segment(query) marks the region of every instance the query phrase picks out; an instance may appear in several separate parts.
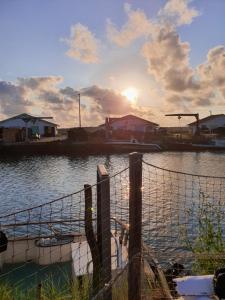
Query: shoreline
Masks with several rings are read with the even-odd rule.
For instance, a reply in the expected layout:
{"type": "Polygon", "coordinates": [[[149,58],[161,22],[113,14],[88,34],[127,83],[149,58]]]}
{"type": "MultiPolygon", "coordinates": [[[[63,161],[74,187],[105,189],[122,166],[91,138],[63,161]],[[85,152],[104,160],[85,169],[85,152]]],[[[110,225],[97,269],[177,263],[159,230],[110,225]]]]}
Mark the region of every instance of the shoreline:
{"type": "Polygon", "coordinates": [[[185,152],[201,152],[205,151],[216,152],[225,152],[225,147],[216,147],[208,145],[203,145],[179,143],[170,143],[159,145],[163,149],[159,151],[155,151],[150,148],[143,147],[143,148],[138,145],[126,145],[126,147],[104,143],[74,143],[67,141],[55,141],[51,142],[34,143],[36,142],[16,144],[0,145],[0,155],[90,155],[113,154],[119,154],[132,152],[136,152],[136,151],[145,153],[158,152],[170,151],[185,152]]]}

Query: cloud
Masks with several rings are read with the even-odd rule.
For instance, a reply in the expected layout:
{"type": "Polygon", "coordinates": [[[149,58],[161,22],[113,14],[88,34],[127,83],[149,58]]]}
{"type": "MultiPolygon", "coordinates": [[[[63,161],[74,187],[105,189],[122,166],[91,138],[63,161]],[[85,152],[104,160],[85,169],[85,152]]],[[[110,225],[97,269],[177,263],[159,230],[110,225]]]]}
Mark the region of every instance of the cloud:
{"type": "Polygon", "coordinates": [[[46,91],[42,93],[41,93],[39,97],[40,99],[44,99],[42,101],[55,104],[62,104],[64,101],[63,96],[58,92],[46,91]]]}
{"type": "Polygon", "coordinates": [[[189,6],[190,0],[169,0],[162,9],[158,12],[158,19],[154,20],[150,20],[143,11],[139,9],[135,10],[132,10],[130,5],[127,3],[123,6],[128,19],[126,23],[119,30],[109,19],[107,22],[107,35],[109,40],[114,43],[121,47],[125,47],[135,40],[141,37],[148,37],[152,38],[159,29],[163,27],[166,28],[170,27],[175,28],[179,26],[191,23],[195,17],[199,16],[199,12],[194,8],[189,6]]]}
{"type": "Polygon", "coordinates": [[[74,90],[74,89],[70,87],[67,87],[60,90],[60,92],[61,94],[66,96],[70,98],[78,100],[78,95],[80,92],[76,90],[74,90]]]}
{"type": "Polygon", "coordinates": [[[107,33],[108,39],[112,42],[113,42],[119,46],[123,47],[128,45],[132,42],[138,38],[145,36],[148,36],[154,29],[154,24],[148,20],[148,19],[143,11],[138,9],[139,10],[131,10],[131,8],[129,4],[125,4],[124,7],[126,13],[128,18],[127,22],[124,24],[120,30],[116,28],[116,26],[109,19],[107,22],[107,33]]]}
{"type": "Polygon", "coordinates": [[[65,42],[69,45],[69,49],[66,53],[66,55],[72,58],[79,60],[84,63],[95,63],[99,62],[98,53],[98,46],[99,42],[95,37],[93,33],[91,33],[87,27],[79,23],[77,24],[72,26],[70,30],[70,38],[63,39],[61,40],[65,42]]]}
{"type": "MultiPolygon", "coordinates": [[[[189,56],[191,49],[190,44],[181,40],[176,28],[181,25],[190,24],[194,18],[200,15],[195,8],[190,6],[192,1],[186,0],[169,0],[162,9],[158,13],[157,19],[148,19],[144,12],[140,10],[132,10],[128,4],[125,5],[125,9],[128,19],[119,31],[110,21],[107,27],[108,36],[111,41],[122,47],[126,46],[138,38],[145,37],[140,52],[147,64],[148,72],[155,81],[156,86],[160,89],[166,104],[178,105],[178,101],[184,107],[187,105],[208,105],[215,100],[215,95],[212,88],[208,86],[206,80],[203,80],[202,76],[198,74],[197,70],[191,67],[189,61],[189,56]]],[[[221,93],[225,90],[221,88],[221,93]]]]}
{"type": "Polygon", "coordinates": [[[224,63],[224,48],[221,46],[210,50],[207,57],[207,61],[195,69],[190,66],[189,59],[190,46],[187,42],[182,42],[177,32],[172,27],[166,28],[163,25],[156,36],[151,40],[144,43],[142,50],[142,55],[146,60],[148,67],[148,71],[154,78],[159,87],[160,86],[164,93],[165,102],[171,105],[171,109],[176,108],[186,110],[188,105],[189,109],[194,109],[198,106],[207,106],[211,104],[216,104],[215,88],[222,94],[223,94],[225,86],[225,77],[222,71],[225,66],[224,63]]]}
{"type": "Polygon", "coordinates": [[[91,98],[94,101],[95,105],[94,107],[101,113],[110,115],[108,114],[118,115],[127,114],[128,112],[132,112],[134,108],[132,106],[130,102],[125,97],[120,94],[115,92],[114,90],[101,88],[95,85],[81,90],[81,95],[84,96],[91,98]]]}
{"type": "Polygon", "coordinates": [[[81,90],[81,94],[82,98],[85,96],[90,98],[93,101],[90,107],[89,117],[89,121],[93,122],[93,118],[96,118],[96,120],[104,120],[106,116],[121,116],[129,114],[133,114],[139,116],[143,118],[152,118],[152,116],[155,116],[152,109],[147,108],[138,106],[139,105],[132,104],[128,101],[126,97],[123,96],[115,91],[111,89],[107,89],[96,86],[90,86],[92,87],[85,88],[81,90]]]}
{"type": "Polygon", "coordinates": [[[225,67],[225,49],[223,45],[221,45],[209,50],[207,57],[207,59],[203,64],[199,65],[197,69],[198,75],[205,84],[205,85],[209,86],[209,84],[212,88],[216,88],[218,92],[220,92],[225,99],[225,71],[224,73],[225,67]]]}
{"type": "Polygon", "coordinates": [[[59,84],[63,81],[63,77],[59,76],[48,76],[44,77],[37,77],[19,78],[17,80],[18,84],[23,87],[26,88],[33,90],[49,90],[51,86],[53,88],[55,88],[56,87],[54,86],[59,84]]]}
{"type": "Polygon", "coordinates": [[[159,12],[159,16],[163,21],[163,22],[172,24],[174,26],[179,26],[192,23],[193,19],[198,16],[199,16],[199,13],[195,8],[187,6],[192,2],[189,0],[169,0],[165,5],[159,12]]]}
{"type": "Polygon", "coordinates": [[[0,111],[5,117],[26,112],[33,114],[33,111],[39,111],[38,115],[49,115],[54,117],[55,122],[64,126],[74,126],[78,125],[78,93],[81,93],[81,112],[83,124],[87,126],[102,123],[106,115],[124,115],[132,113],[142,116],[149,114],[149,110],[133,105],[123,96],[114,90],[102,88],[98,86],[92,86],[84,88],[79,91],[71,87],[59,88],[58,83],[62,81],[62,77],[56,78],[51,76],[36,78],[32,77],[24,78],[19,78],[16,83],[0,81],[0,111]]]}
{"type": "Polygon", "coordinates": [[[149,37],[148,41],[144,42],[141,52],[147,63],[149,74],[153,76],[157,85],[160,87],[164,94],[165,103],[170,104],[174,109],[175,105],[180,110],[182,106],[184,110],[188,109],[195,109],[199,106],[207,106],[213,104],[219,104],[218,98],[216,94],[216,91],[225,97],[225,77],[223,72],[225,65],[225,51],[224,46],[219,46],[209,50],[206,61],[198,67],[194,68],[190,66],[189,57],[191,49],[189,43],[181,41],[180,37],[176,30],[177,26],[191,23],[193,18],[200,14],[193,8],[189,8],[188,5],[191,1],[185,1],[169,0],[159,14],[160,17],[164,16],[163,23],[160,19],[159,26],[154,34],[149,37]],[[172,23],[168,25],[168,20],[172,23]]]}
{"type": "Polygon", "coordinates": [[[15,83],[11,82],[0,81],[0,110],[2,117],[6,117],[26,112],[31,113],[35,110],[36,111],[40,111],[44,116],[47,112],[58,120],[62,121],[66,114],[68,115],[67,120],[74,118],[72,115],[77,106],[77,101],[75,101],[74,94],[75,92],[72,88],[68,87],[61,89],[57,85],[62,82],[63,78],[59,76],[48,76],[46,77],[38,77],[18,78],[15,83]]]}
{"type": "Polygon", "coordinates": [[[32,106],[32,101],[31,101],[26,98],[27,96],[26,90],[24,87],[8,82],[4,81],[0,81],[0,109],[2,114],[7,115],[11,115],[17,113],[21,113],[27,111],[28,107],[32,106]]]}
{"type": "Polygon", "coordinates": [[[167,89],[177,91],[183,91],[188,88],[194,88],[193,77],[193,72],[189,65],[189,55],[190,47],[188,43],[181,42],[179,36],[175,31],[164,28],[160,29],[156,38],[152,40],[147,42],[143,45],[142,52],[143,57],[145,58],[148,64],[148,70],[151,75],[167,89]]]}

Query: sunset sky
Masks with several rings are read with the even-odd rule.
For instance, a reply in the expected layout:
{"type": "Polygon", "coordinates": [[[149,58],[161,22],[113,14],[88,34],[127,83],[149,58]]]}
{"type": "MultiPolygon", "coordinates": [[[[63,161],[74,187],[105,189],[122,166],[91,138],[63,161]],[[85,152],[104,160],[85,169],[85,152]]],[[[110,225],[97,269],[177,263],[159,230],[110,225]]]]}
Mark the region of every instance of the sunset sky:
{"type": "MultiPolygon", "coordinates": [[[[163,116],[167,113],[199,112],[201,117],[209,115],[210,111],[214,114],[225,113],[225,0],[132,0],[128,1],[116,0],[0,0],[0,120],[24,112],[39,116],[53,116],[55,121],[62,127],[78,126],[78,110],[77,93],[81,93],[82,113],[82,122],[84,126],[100,125],[107,116],[118,116],[133,114],[164,125],[177,125],[178,120],[163,116]]],[[[195,121],[183,118],[181,122],[195,121]]]]}

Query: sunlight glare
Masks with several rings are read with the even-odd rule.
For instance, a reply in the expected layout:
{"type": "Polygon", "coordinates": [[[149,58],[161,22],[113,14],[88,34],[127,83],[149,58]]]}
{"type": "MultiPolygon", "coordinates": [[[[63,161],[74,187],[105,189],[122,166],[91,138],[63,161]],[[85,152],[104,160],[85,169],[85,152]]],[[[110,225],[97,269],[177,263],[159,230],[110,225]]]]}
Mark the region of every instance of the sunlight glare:
{"type": "Polygon", "coordinates": [[[122,94],[124,96],[131,102],[135,102],[137,100],[138,94],[138,90],[134,87],[129,87],[123,91],[122,94]]]}

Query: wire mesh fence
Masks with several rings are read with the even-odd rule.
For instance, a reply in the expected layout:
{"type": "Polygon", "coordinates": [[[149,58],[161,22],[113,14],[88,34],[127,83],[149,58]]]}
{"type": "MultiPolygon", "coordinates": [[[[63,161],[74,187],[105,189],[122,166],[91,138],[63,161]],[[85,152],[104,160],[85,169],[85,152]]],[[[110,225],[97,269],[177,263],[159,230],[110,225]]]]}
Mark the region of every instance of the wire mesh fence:
{"type": "MultiPolygon", "coordinates": [[[[44,285],[49,282],[49,277],[59,277],[49,283],[67,287],[63,292],[69,297],[73,297],[73,291],[70,283],[72,278],[78,292],[74,294],[74,299],[84,299],[84,297],[94,297],[102,289],[103,296],[108,293],[108,289],[104,290],[106,282],[115,281],[114,277],[118,278],[118,274],[125,266],[127,262],[127,246],[128,235],[122,221],[128,222],[128,203],[129,189],[127,172],[128,167],[110,178],[107,173],[105,178],[100,178],[94,186],[84,185],[85,189],[41,205],[0,216],[1,233],[7,238],[1,238],[1,245],[0,262],[1,266],[0,281],[0,292],[2,284],[9,283],[13,290],[20,288],[34,292],[31,299],[41,299],[40,284],[44,285]],[[108,191],[104,190],[107,203],[99,207],[102,197],[103,190],[101,190],[105,183],[109,185],[108,191]],[[105,239],[110,241],[110,252],[105,252],[105,239]],[[110,265],[110,274],[104,274],[106,260],[110,265]],[[100,256],[101,251],[100,264],[96,267],[96,252],[100,256]],[[101,222],[101,229],[97,228],[101,222]],[[82,291],[86,289],[86,296],[82,291]],[[84,281],[87,287],[84,288],[84,281]],[[58,272],[58,276],[53,275],[58,272]],[[90,190],[89,195],[86,193],[90,190]]],[[[62,291],[57,289],[58,293],[62,291]]]]}
{"type": "MultiPolygon", "coordinates": [[[[225,245],[224,241],[225,233],[225,222],[224,218],[225,198],[225,177],[216,177],[191,174],[169,170],[155,166],[148,162],[143,161],[143,224],[142,229],[144,242],[150,247],[154,256],[162,267],[170,289],[173,296],[177,295],[175,284],[172,280],[177,276],[204,275],[214,274],[217,269],[225,266],[225,245]]],[[[192,290],[188,292],[191,297],[191,295],[192,290]]]]}
{"type": "Polygon", "coordinates": [[[35,207],[0,216],[1,235],[0,256],[0,293],[2,284],[10,284],[14,292],[20,288],[27,293],[33,293],[29,299],[58,299],[45,296],[50,293],[63,294],[62,299],[163,299],[171,299],[177,296],[174,277],[198,274],[212,274],[225,264],[224,224],[225,178],[183,173],[161,168],[142,160],[140,155],[130,160],[130,166],[110,177],[104,167],[100,165],[97,170],[97,183],[91,186],[87,183],[83,190],[35,207]],[[6,239],[4,244],[4,234],[6,239]]]}

